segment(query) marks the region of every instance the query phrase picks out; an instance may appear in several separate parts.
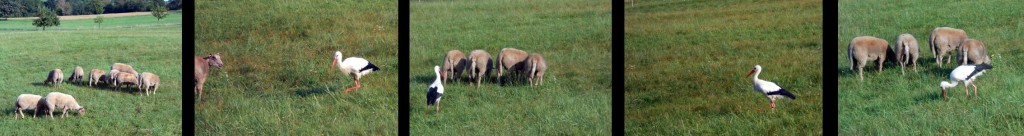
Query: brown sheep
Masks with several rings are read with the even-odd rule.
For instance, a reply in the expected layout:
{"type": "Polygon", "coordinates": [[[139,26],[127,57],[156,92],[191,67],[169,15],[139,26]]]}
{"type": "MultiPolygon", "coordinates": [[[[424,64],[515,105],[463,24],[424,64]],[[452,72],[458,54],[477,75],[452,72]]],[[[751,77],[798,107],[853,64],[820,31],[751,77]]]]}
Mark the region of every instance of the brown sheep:
{"type": "Polygon", "coordinates": [[[47,78],[44,82],[44,84],[47,84],[59,87],[59,83],[60,85],[63,81],[64,76],[63,75],[62,71],[59,69],[54,69],[49,73],[47,78]]]}
{"type": "Polygon", "coordinates": [[[104,81],[108,86],[113,87],[114,87],[114,76],[115,78],[117,74],[121,72],[120,71],[116,69],[112,70],[110,70],[110,71],[106,76],[105,74],[106,78],[101,77],[101,81],[104,81]]]}
{"type": "Polygon", "coordinates": [[[986,47],[982,41],[974,39],[966,39],[961,46],[957,56],[958,64],[962,65],[969,64],[991,64],[990,56],[988,56],[986,47]]]}
{"type": "Polygon", "coordinates": [[[206,79],[209,72],[209,67],[212,66],[220,68],[224,65],[218,52],[214,54],[211,54],[204,57],[195,56],[195,63],[194,65],[195,69],[194,82],[196,83],[195,89],[198,95],[197,100],[201,100],[202,92],[203,85],[206,79]]]}
{"type": "Polygon", "coordinates": [[[527,66],[529,70],[529,79],[531,86],[535,86],[536,85],[538,86],[542,84],[543,78],[545,72],[548,67],[546,64],[546,61],[543,56],[537,53],[533,53],[528,57],[528,61],[527,66]]]}
{"type": "Polygon", "coordinates": [[[893,56],[888,54],[894,54],[891,49],[890,49],[886,40],[870,36],[861,36],[853,39],[850,43],[848,49],[848,57],[851,62],[851,71],[856,66],[859,70],[859,79],[863,81],[863,68],[868,61],[877,60],[877,64],[879,71],[881,71],[885,60],[887,56],[893,56]]]}
{"type": "Polygon", "coordinates": [[[84,76],[84,71],[81,66],[76,66],[72,74],[68,79],[69,82],[76,82],[80,84],[81,84],[82,79],[84,76]]]}
{"type": "MultiPolygon", "coordinates": [[[[947,27],[938,27],[933,30],[930,37],[929,41],[929,45],[936,60],[936,64],[938,64],[941,68],[943,59],[949,51],[953,51],[958,48],[962,41],[968,38],[966,32],[960,29],[951,28],[947,27]]],[[[945,63],[949,63],[953,56],[948,56],[945,63]]]]}
{"type": "Polygon", "coordinates": [[[529,54],[526,52],[518,49],[512,48],[503,48],[499,53],[498,60],[498,64],[499,74],[498,72],[499,83],[501,82],[501,78],[504,74],[506,70],[510,73],[519,73],[524,71],[526,60],[529,54]]]}
{"type": "Polygon", "coordinates": [[[916,39],[910,34],[900,34],[897,41],[895,45],[897,61],[901,67],[901,73],[905,74],[904,69],[907,63],[912,63],[914,72],[917,72],[916,66],[917,66],[916,62],[919,57],[919,45],[916,39]]]}
{"type": "MultiPolygon", "coordinates": [[[[141,85],[137,74],[135,74],[127,72],[120,72],[115,76],[112,78],[114,79],[113,83],[115,87],[115,90],[119,90],[123,86],[136,85],[141,85]]],[[[141,92],[140,95],[142,95],[141,92]]]]}
{"type": "Polygon", "coordinates": [[[462,72],[465,68],[467,64],[466,63],[465,54],[458,50],[450,50],[446,55],[443,62],[441,76],[444,81],[441,83],[446,83],[450,79],[454,80],[462,76],[462,72]]]}
{"type": "Polygon", "coordinates": [[[133,68],[132,66],[126,64],[120,63],[115,63],[111,65],[111,70],[117,70],[121,72],[126,72],[134,74],[138,74],[133,68]]]}
{"type": "Polygon", "coordinates": [[[155,93],[155,92],[158,88],[160,83],[160,79],[159,76],[152,73],[146,72],[145,72],[140,75],[139,74],[140,85],[138,86],[141,91],[145,92],[148,97],[151,93],[155,93]]]}
{"type": "Polygon", "coordinates": [[[94,85],[97,85],[101,80],[105,73],[104,71],[97,69],[92,69],[90,72],[89,79],[88,83],[90,87],[94,85]]]}
{"type": "Polygon", "coordinates": [[[490,54],[483,50],[473,50],[470,55],[468,59],[470,62],[469,68],[470,72],[470,77],[476,80],[477,88],[479,88],[481,80],[486,74],[487,76],[489,71],[492,67],[492,60],[490,54]]]}

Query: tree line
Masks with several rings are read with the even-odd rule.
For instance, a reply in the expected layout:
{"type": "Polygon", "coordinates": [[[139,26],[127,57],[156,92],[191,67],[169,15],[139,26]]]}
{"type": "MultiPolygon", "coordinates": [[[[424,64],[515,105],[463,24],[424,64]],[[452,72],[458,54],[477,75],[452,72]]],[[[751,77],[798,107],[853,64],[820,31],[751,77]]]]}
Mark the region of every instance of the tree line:
{"type": "Polygon", "coordinates": [[[59,16],[74,15],[83,15],[111,13],[137,12],[142,11],[150,11],[151,7],[158,6],[165,7],[171,10],[177,10],[181,8],[182,0],[172,0],[168,1],[160,0],[0,0],[0,18],[25,17],[33,17],[38,16],[41,10],[49,10],[59,16]],[[98,13],[95,11],[101,11],[104,13],[98,13]],[[97,3],[103,6],[96,6],[97,3]]]}

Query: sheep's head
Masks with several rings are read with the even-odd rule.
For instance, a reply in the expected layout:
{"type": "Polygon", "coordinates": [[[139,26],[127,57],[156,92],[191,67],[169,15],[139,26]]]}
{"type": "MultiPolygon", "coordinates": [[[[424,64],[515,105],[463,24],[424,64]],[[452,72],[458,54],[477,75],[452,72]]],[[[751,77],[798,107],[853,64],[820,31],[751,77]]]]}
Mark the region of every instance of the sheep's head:
{"type": "Polygon", "coordinates": [[[222,61],[220,55],[219,57],[219,53],[214,53],[216,54],[211,54],[203,58],[210,62],[209,64],[210,66],[214,66],[218,68],[220,68],[224,65],[222,61]]]}
{"type": "Polygon", "coordinates": [[[84,116],[85,112],[86,111],[84,107],[83,107],[81,108],[80,108],[77,110],[79,114],[79,116],[84,116]]]}

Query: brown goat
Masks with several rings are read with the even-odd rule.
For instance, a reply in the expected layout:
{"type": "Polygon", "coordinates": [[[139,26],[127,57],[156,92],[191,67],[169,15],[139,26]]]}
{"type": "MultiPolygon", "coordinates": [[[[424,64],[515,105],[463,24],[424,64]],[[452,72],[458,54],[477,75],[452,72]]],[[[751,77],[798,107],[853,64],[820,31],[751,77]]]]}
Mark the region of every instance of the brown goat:
{"type": "Polygon", "coordinates": [[[863,68],[867,62],[873,60],[877,60],[878,69],[881,71],[883,67],[884,62],[887,56],[892,56],[888,54],[894,54],[891,49],[890,49],[886,40],[874,37],[868,36],[861,36],[853,39],[850,43],[848,49],[848,56],[851,62],[851,71],[856,66],[859,70],[859,79],[863,81],[863,68]]]}
{"type": "Polygon", "coordinates": [[[950,58],[944,59],[943,58],[948,52],[956,50],[961,45],[962,41],[968,38],[966,32],[960,29],[951,28],[947,27],[938,27],[933,30],[930,37],[929,41],[929,45],[936,60],[936,65],[942,66],[942,60],[946,60],[945,64],[946,63],[950,63],[952,56],[947,56],[950,58]]]}
{"type": "Polygon", "coordinates": [[[991,64],[991,60],[987,53],[987,49],[983,42],[979,40],[971,39],[965,39],[958,52],[957,59],[959,65],[972,64],[991,64]]]}
{"type": "Polygon", "coordinates": [[[910,34],[900,34],[897,41],[895,45],[897,61],[901,67],[901,74],[905,74],[904,69],[908,63],[912,63],[914,72],[917,72],[916,66],[917,66],[916,62],[919,57],[919,45],[915,37],[910,34]]]}
{"type": "Polygon", "coordinates": [[[195,89],[198,96],[196,100],[201,100],[202,92],[203,85],[206,79],[209,72],[209,67],[212,66],[220,68],[224,65],[218,52],[214,54],[210,54],[204,57],[195,56],[195,63],[194,65],[195,69],[194,82],[196,83],[195,89]]]}

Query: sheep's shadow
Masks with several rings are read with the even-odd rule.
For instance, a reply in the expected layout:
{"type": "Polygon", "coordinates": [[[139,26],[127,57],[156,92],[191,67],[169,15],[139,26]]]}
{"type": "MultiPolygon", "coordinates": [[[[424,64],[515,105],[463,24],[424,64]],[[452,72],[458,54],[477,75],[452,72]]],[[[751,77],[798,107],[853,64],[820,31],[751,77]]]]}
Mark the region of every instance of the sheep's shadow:
{"type": "Polygon", "coordinates": [[[428,84],[432,84],[437,77],[436,77],[433,75],[425,76],[427,75],[418,75],[420,76],[415,76],[413,77],[411,82],[413,83],[428,84]]]}
{"type": "Polygon", "coordinates": [[[36,86],[49,87],[54,87],[54,86],[46,84],[43,82],[34,82],[30,84],[36,86]]]}
{"type": "Polygon", "coordinates": [[[297,95],[301,97],[306,97],[315,95],[319,95],[328,93],[332,92],[329,87],[325,86],[321,86],[323,87],[312,87],[301,89],[294,91],[295,95],[297,95]]]}

